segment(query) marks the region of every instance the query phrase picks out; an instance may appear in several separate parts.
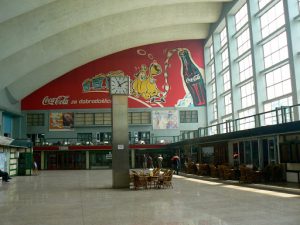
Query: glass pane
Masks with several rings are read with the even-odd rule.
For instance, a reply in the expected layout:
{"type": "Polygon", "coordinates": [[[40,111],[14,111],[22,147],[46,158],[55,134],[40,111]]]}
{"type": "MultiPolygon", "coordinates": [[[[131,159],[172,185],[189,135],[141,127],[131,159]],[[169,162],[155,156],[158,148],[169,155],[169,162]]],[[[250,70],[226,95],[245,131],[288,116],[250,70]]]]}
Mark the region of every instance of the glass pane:
{"type": "Polygon", "coordinates": [[[237,12],[235,16],[236,30],[237,31],[245,24],[248,22],[247,4],[243,4],[245,5],[237,12]]]}
{"type": "Polygon", "coordinates": [[[239,148],[240,160],[240,164],[244,164],[245,163],[245,159],[243,158],[245,158],[244,149],[244,143],[242,142],[239,143],[239,148]]]}
{"type": "Polygon", "coordinates": [[[280,1],[280,2],[270,9],[263,15],[260,18],[261,25],[261,29],[262,37],[264,38],[275,31],[279,28],[285,24],[284,13],[284,11],[282,1],[280,1]]]}
{"type": "Polygon", "coordinates": [[[252,160],[251,155],[252,155],[251,150],[250,141],[246,141],[245,144],[245,164],[252,164],[252,160]]]}
{"type": "Polygon", "coordinates": [[[258,145],[258,141],[253,141],[251,142],[252,146],[252,161],[253,167],[254,169],[258,169],[260,168],[259,161],[258,145]]]}
{"type": "Polygon", "coordinates": [[[270,163],[276,163],[277,159],[276,161],[277,156],[276,158],[276,152],[274,142],[273,140],[269,140],[269,157],[270,163]]]}

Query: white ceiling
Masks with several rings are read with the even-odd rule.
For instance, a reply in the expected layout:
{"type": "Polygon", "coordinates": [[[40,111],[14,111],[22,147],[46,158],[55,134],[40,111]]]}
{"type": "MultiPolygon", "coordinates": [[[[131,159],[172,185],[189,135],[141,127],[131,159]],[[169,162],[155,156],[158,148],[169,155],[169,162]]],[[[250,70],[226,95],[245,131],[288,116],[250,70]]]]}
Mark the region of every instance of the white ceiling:
{"type": "Polygon", "coordinates": [[[222,8],[222,3],[232,0],[25,0],[0,0],[0,90],[4,90],[10,97],[11,102],[17,102],[41,86],[73,69],[101,57],[123,50],[137,46],[174,40],[197,39],[203,39],[207,38],[210,24],[218,21],[222,8]]]}

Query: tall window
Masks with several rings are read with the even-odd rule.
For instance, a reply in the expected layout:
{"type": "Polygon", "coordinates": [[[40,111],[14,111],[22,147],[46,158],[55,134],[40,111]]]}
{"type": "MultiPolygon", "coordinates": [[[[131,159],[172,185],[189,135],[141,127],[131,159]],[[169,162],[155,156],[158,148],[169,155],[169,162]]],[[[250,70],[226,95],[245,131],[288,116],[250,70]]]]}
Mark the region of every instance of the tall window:
{"type": "Polygon", "coordinates": [[[231,97],[231,93],[227,94],[224,98],[225,109],[225,113],[226,115],[232,113],[232,106],[231,97]]]}
{"type": "Polygon", "coordinates": [[[221,46],[224,46],[227,42],[227,30],[225,26],[224,29],[221,31],[220,36],[221,46]]]}
{"type": "Polygon", "coordinates": [[[291,83],[290,74],[289,64],[286,65],[266,74],[265,79],[266,79],[267,95],[268,100],[282,96],[291,93],[292,91],[291,83]]]}
{"type": "Polygon", "coordinates": [[[246,108],[250,106],[255,105],[254,87],[254,85],[253,81],[246,84],[241,87],[241,102],[242,108],[246,108]]]}
{"type": "MultiPolygon", "coordinates": [[[[264,104],[264,111],[267,112],[275,109],[282,106],[290,106],[293,104],[292,101],[292,96],[288,97],[287,97],[280,99],[278,99],[268,103],[264,104]]],[[[265,116],[265,125],[269,125],[276,124],[278,119],[276,115],[276,111],[272,111],[274,112],[266,113],[265,116]]]]}
{"type": "Polygon", "coordinates": [[[209,48],[210,55],[210,59],[213,59],[214,57],[213,48],[213,44],[211,44],[211,46],[209,48]]]}
{"type": "Polygon", "coordinates": [[[239,128],[241,130],[243,130],[253,128],[255,127],[255,119],[253,115],[255,114],[255,110],[254,108],[250,108],[252,109],[244,110],[239,113],[239,118],[243,118],[238,120],[239,128]]]}
{"type": "Polygon", "coordinates": [[[216,84],[214,81],[211,86],[212,88],[212,99],[215,99],[216,97],[216,84]]]}
{"type": "Polygon", "coordinates": [[[270,2],[272,1],[270,0],[259,0],[259,8],[261,9],[265,6],[270,2]]]}
{"type": "Polygon", "coordinates": [[[246,29],[242,34],[237,37],[238,53],[238,55],[240,55],[247,51],[249,48],[250,50],[250,40],[249,29],[246,29]]]}
{"type": "Polygon", "coordinates": [[[281,33],[281,34],[274,38],[270,41],[263,45],[264,60],[265,68],[267,68],[283,60],[288,58],[288,52],[287,43],[286,32],[281,33]]]}
{"type": "Polygon", "coordinates": [[[226,133],[232,131],[233,131],[233,126],[232,117],[230,116],[223,118],[221,128],[222,133],[226,133]]]}
{"type": "Polygon", "coordinates": [[[228,90],[230,90],[231,86],[230,81],[231,81],[230,76],[229,70],[227,71],[223,74],[223,80],[224,92],[228,90]]]}
{"type": "Polygon", "coordinates": [[[265,112],[270,111],[278,107],[285,106],[291,106],[292,104],[292,97],[290,96],[291,97],[284,98],[270,102],[271,103],[266,103],[264,106],[264,108],[265,112]]]}
{"type": "Polygon", "coordinates": [[[217,134],[217,122],[213,122],[215,123],[211,123],[211,125],[209,131],[208,130],[209,135],[212,135],[217,134]]]}
{"type": "Polygon", "coordinates": [[[222,63],[222,69],[224,69],[229,65],[228,52],[228,48],[227,48],[221,53],[222,63]]]}
{"type": "Polygon", "coordinates": [[[282,1],[281,1],[273,7],[260,17],[261,29],[262,37],[264,38],[285,24],[284,11],[284,9],[282,1]]]}
{"type": "Polygon", "coordinates": [[[248,15],[247,8],[247,4],[243,4],[245,5],[236,13],[235,18],[236,31],[238,31],[242,26],[248,22],[248,15]]]}
{"type": "Polygon", "coordinates": [[[218,117],[217,108],[217,104],[215,101],[213,104],[213,118],[215,121],[218,117]]]}
{"type": "Polygon", "coordinates": [[[239,68],[240,82],[241,82],[253,76],[252,63],[252,59],[250,54],[249,56],[248,56],[240,61],[239,62],[239,68]]]}
{"type": "Polygon", "coordinates": [[[212,63],[211,67],[210,65],[211,75],[211,79],[214,79],[215,77],[215,72],[214,63],[212,63]]]}

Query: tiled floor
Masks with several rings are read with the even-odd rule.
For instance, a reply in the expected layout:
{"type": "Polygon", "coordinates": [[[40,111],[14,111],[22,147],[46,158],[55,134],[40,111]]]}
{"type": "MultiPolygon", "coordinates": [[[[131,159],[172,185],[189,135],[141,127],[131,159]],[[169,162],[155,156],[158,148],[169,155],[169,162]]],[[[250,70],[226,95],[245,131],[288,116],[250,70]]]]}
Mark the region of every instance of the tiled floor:
{"type": "Polygon", "coordinates": [[[300,225],[300,195],[290,194],[263,190],[211,181],[175,176],[173,180],[174,189],[156,189],[144,190],[112,189],[112,172],[108,170],[95,170],[91,171],[44,171],[38,176],[14,177],[10,183],[0,183],[0,225],[111,225],[214,225],[300,225]]]}

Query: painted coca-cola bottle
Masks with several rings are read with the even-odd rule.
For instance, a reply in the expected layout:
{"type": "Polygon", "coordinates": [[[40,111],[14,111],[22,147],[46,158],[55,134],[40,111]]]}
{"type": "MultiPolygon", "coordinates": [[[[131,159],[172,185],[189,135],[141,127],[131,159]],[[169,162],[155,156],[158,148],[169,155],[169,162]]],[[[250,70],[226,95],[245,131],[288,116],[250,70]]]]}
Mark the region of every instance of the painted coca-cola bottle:
{"type": "Polygon", "coordinates": [[[182,75],[185,82],[186,86],[192,97],[194,106],[198,106],[205,105],[206,103],[206,92],[203,77],[199,69],[194,62],[191,57],[190,52],[186,49],[181,49],[181,50],[177,52],[180,57],[182,65],[182,75]]]}

